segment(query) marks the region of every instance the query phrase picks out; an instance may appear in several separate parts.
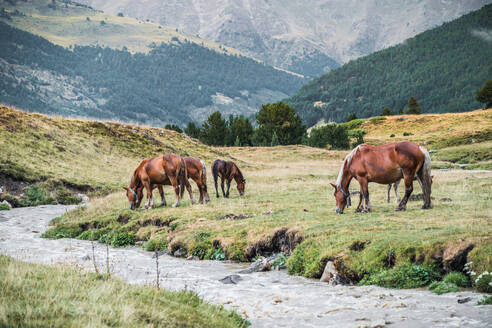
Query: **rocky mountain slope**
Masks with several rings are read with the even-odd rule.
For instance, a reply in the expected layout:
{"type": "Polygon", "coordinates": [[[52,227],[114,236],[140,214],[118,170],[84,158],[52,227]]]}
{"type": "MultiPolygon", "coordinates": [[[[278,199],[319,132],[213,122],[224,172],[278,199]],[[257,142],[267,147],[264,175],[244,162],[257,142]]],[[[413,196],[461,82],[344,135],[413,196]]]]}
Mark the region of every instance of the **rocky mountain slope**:
{"type": "Polygon", "coordinates": [[[82,2],[109,13],[121,13],[142,19],[147,19],[164,25],[176,27],[181,31],[236,48],[253,57],[263,60],[267,63],[312,77],[318,76],[348,61],[398,43],[421,32],[456,18],[491,2],[490,0],[429,0],[417,1],[399,0],[395,1],[367,0],[363,1],[353,0],[226,0],[216,1],[198,0],[144,1],[118,0],[79,0],[82,2]]]}

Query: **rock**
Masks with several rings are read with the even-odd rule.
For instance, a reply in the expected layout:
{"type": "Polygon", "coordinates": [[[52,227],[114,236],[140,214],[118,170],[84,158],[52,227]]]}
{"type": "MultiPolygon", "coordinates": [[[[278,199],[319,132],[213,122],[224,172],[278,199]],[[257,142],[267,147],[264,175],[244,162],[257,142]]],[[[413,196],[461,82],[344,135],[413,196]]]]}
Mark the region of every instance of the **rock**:
{"type": "Polygon", "coordinates": [[[470,242],[462,242],[458,244],[453,244],[449,246],[445,249],[442,257],[442,261],[444,269],[448,272],[456,271],[459,272],[463,271],[464,267],[467,262],[467,254],[474,248],[474,244],[470,242]]]}
{"type": "Polygon", "coordinates": [[[189,256],[185,259],[188,260],[192,260],[197,261],[201,259],[197,256],[189,256]]]}
{"type": "Polygon", "coordinates": [[[182,249],[184,248],[180,248],[174,252],[173,255],[173,256],[178,257],[183,257],[187,254],[186,250],[182,249]]]}
{"type": "Polygon", "coordinates": [[[440,199],[439,200],[439,201],[444,202],[452,202],[452,199],[450,198],[442,198],[440,199]]]}
{"type": "Polygon", "coordinates": [[[254,272],[269,271],[270,271],[271,267],[270,263],[269,263],[268,259],[264,258],[265,257],[260,257],[259,259],[250,265],[247,269],[239,271],[239,273],[243,273],[246,274],[254,272]]]}
{"type": "Polygon", "coordinates": [[[467,298],[459,299],[456,301],[460,304],[468,303],[467,302],[471,301],[472,298],[470,297],[465,297],[467,298]]]}
{"type": "Polygon", "coordinates": [[[230,275],[225,277],[221,279],[218,280],[224,284],[237,284],[238,282],[242,280],[241,276],[234,274],[235,275],[230,275]]]}
{"type": "MultiPolygon", "coordinates": [[[[167,255],[171,255],[171,252],[170,251],[166,249],[167,250],[161,251],[159,251],[157,252],[158,256],[167,255]]],[[[155,251],[152,257],[153,258],[157,257],[156,256],[155,251]]]]}
{"type": "MultiPolygon", "coordinates": [[[[4,204],[8,206],[10,208],[12,208],[12,205],[8,202],[5,200],[3,200],[0,204],[4,204]]],[[[0,193],[1,195],[1,191],[0,193]]]]}
{"type": "Polygon", "coordinates": [[[144,241],[136,241],[135,244],[136,246],[140,246],[144,244],[144,241]]]}
{"type": "Polygon", "coordinates": [[[325,266],[323,273],[320,279],[321,282],[326,282],[333,285],[343,284],[347,284],[348,283],[347,279],[346,279],[339,274],[336,268],[334,261],[328,261],[325,266]]]}
{"type": "Polygon", "coordinates": [[[85,194],[81,193],[77,193],[76,196],[77,197],[81,198],[82,202],[85,203],[89,201],[89,197],[85,194]]]}

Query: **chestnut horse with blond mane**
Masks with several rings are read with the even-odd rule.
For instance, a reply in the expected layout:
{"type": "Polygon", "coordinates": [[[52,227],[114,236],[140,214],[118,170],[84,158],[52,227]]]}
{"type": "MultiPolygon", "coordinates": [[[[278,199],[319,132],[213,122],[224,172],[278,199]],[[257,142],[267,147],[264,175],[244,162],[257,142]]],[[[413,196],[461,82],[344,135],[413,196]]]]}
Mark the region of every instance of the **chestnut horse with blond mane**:
{"type": "Polygon", "coordinates": [[[216,192],[216,197],[219,198],[218,187],[217,181],[219,175],[221,179],[221,187],[223,195],[226,199],[229,197],[230,184],[233,178],[235,179],[240,196],[244,196],[245,185],[246,181],[243,176],[241,171],[235,163],[231,161],[225,161],[217,159],[213,162],[212,167],[212,171],[216,192]],[[227,192],[224,191],[224,179],[227,184],[227,192]]]}
{"type": "MultiPolygon", "coordinates": [[[[206,176],[206,167],[205,162],[197,158],[188,156],[183,158],[186,165],[187,177],[192,179],[196,183],[199,190],[200,196],[199,203],[210,202],[209,196],[207,191],[206,176]]],[[[190,196],[191,203],[194,203],[191,186],[186,178],[185,185],[187,190],[190,196]]],[[[181,198],[183,197],[184,189],[181,189],[181,198]]]]}
{"type": "Polygon", "coordinates": [[[360,199],[356,212],[369,212],[371,209],[371,204],[369,198],[368,183],[371,182],[388,185],[396,182],[403,178],[405,185],[405,195],[395,210],[400,211],[406,210],[406,204],[413,190],[413,182],[415,175],[422,188],[424,203],[421,209],[427,209],[431,207],[431,161],[430,156],[426,149],[408,141],[403,141],[380,146],[360,145],[353,149],[345,158],[340,169],[336,184],[331,184],[335,189],[334,194],[336,201],[336,212],[342,214],[345,207],[351,205],[349,189],[350,182],[354,178],[360,183],[360,199]],[[363,198],[365,201],[365,208],[362,207],[363,198]]]}
{"type": "Polygon", "coordinates": [[[184,189],[185,181],[187,181],[186,166],[185,162],[179,155],[173,154],[166,154],[161,157],[144,159],[135,170],[132,176],[129,186],[124,188],[130,205],[130,209],[134,210],[139,207],[143,197],[143,187],[147,192],[147,201],[144,208],[154,207],[154,203],[152,193],[153,187],[158,186],[161,198],[161,205],[166,205],[164,194],[162,189],[162,185],[172,185],[175,192],[175,202],[172,207],[179,207],[179,199],[180,189],[184,189]]]}

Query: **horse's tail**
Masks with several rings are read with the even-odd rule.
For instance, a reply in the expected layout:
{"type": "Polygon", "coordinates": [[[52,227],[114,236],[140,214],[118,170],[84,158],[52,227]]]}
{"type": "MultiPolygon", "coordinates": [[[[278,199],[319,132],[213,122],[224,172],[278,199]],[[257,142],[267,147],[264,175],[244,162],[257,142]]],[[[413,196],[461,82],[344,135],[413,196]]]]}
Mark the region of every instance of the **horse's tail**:
{"type": "Polygon", "coordinates": [[[424,197],[424,208],[430,208],[431,204],[431,189],[432,185],[431,168],[431,158],[429,152],[423,147],[419,146],[420,150],[421,150],[425,157],[424,162],[421,167],[417,173],[417,177],[423,193],[424,197]]]}
{"type": "Polygon", "coordinates": [[[204,191],[207,192],[207,186],[206,181],[207,183],[206,165],[204,161],[202,160],[200,160],[202,167],[202,171],[201,176],[202,182],[204,186],[204,191]]]}
{"type": "Polygon", "coordinates": [[[186,183],[188,179],[187,172],[186,164],[183,158],[181,157],[180,156],[181,164],[181,165],[178,176],[178,180],[180,185],[180,198],[183,198],[183,196],[185,188],[186,183]]]}
{"type": "Polygon", "coordinates": [[[218,176],[218,163],[219,162],[215,161],[212,166],[212,172],[215,184],[217,182],[218,176]]]}

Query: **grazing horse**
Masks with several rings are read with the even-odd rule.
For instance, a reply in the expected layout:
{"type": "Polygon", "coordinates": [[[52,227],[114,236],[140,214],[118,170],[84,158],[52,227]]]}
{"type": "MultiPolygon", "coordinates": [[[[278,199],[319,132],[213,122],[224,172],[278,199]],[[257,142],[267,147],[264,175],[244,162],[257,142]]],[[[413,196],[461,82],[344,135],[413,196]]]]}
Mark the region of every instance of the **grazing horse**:
{"type": "Polygon", "coordinates": [[[216,192],[216,197],[219,197],[217,182],[218,177],[220,174],[221,182],[221,186],[222,192],[224,197],[228,198],[229,194],[230,184],[233,178],[235,179],[240,196],[244,196],[245,185],[246,181],[243,177],[242,173],[235,163],[231,161],[215,160],[212,165],[212,170],[216,192]],[[227,192],[224,192],[224,179],[227,183],[227,192]]]}
{"type": "Polygon", "coordinates": [[[154,207],[152,192],[155,185],[159,188],[161,199],[161,205],[166,205],[164,194],[162,189],[162,185],[173,185],[176,200],[172,207],[179,207],[179,190],[184,188],[185,180],[187,180],[186,165],[184,161],[179,155],[173,154],[167,154],[157,158],[147,158],[143,160],[135,170],[132,176],[129,186],[124,188],[126,191],[127,197],[130,204],[130,209],[134,210],[139,207],[143,197],[143,187],[147,192],[147,201],[144,208],[154,207]]]}
{"type": "Polygon", "coordinates": [[[336,199],[336,212],[342,214],[345,206],[350,206],[350,201],[349,184],[354,177],[360,184],[360,199],[356,212],[367,212],[371,210],[371,206],[369,198],[368,185],[369,182],[374,182],[382,184],[391,184],[403,178],[405,183],[405,195],[395,210],[398,211],[406,210],[407,201],[413,190],[413,180],[416,175],[422,188],[424,201],[422,209],[427,209],[431,207],[431,178],[430,174],[431,168],[431,161],[430,156],[426,149],[408,141],[404,141],[380,146],[360,145],[353,149],[345,158],[340,169],[336,184],[331,184],[335,190],[334,195],[336,199]],[[365,199],[365,208],[362,208],[363,199],[365,199]]]}
{"type": "MultiPolygon", "coordinates": [[[[206,176],[206,167],[205,162],[199,159],[192,157],[182,157],[186,165],[187,177],[192,179],[196,183],[200,193],[200,197],[199,202],[202,204],[210,201],[209,196],[207,191],[206,176]]],[[[193,199],[191,186],[186,179],[185,185],[190,197],[192,205],[194,201],[193,199]]],[[[185,189],[181,189],[181,198],[183,195],[185,189]]]]}

